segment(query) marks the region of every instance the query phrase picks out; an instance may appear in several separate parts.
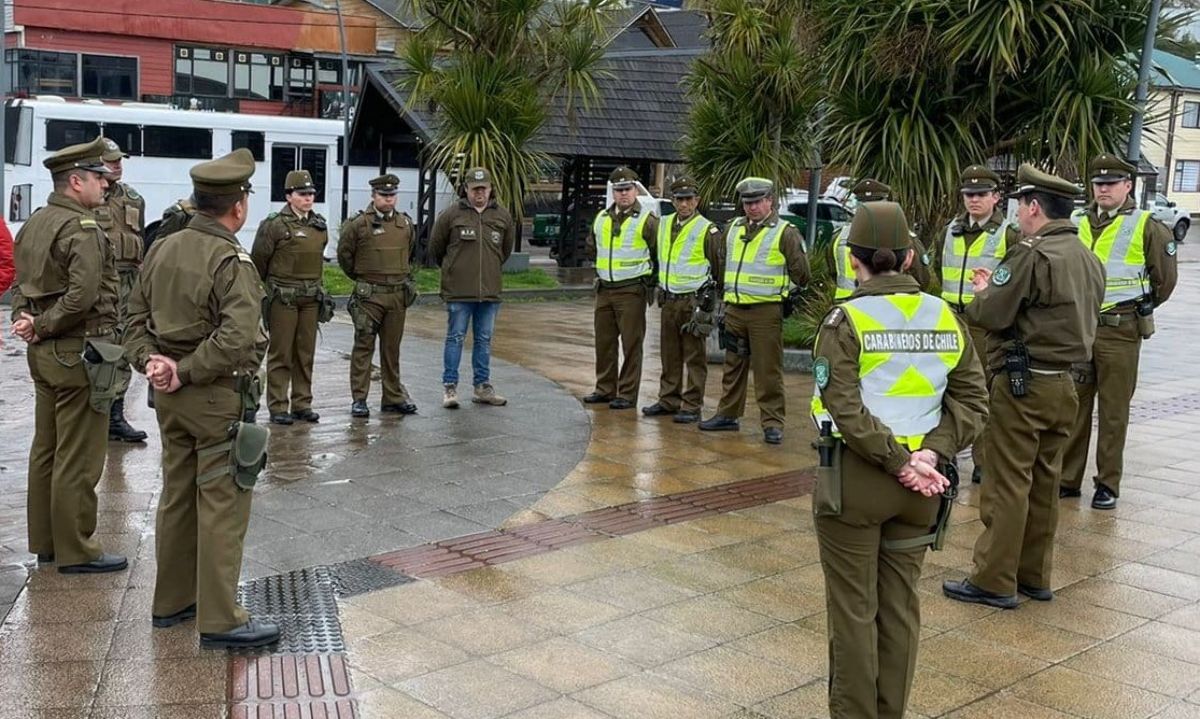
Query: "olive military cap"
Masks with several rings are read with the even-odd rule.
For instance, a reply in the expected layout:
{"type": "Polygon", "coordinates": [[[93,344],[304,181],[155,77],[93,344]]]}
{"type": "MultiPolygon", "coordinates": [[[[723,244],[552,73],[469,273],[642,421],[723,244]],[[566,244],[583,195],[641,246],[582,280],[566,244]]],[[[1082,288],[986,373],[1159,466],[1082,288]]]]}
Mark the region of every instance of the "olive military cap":
{"type": "Polygon", "coordinates": [[[1062,178],[1041,171],[1028,163],[1024,163],[1019,167],[1017,175],[1017,189],[1008,196],[1014,198],[1019,198],[1031,192],[1043,192],[1053,195],[1074,199],[1082,193],[1080,187],[1062,178]]]}
{"type": "Polygon", "coordinates": [[[482,167],[478,167],[467,170],[465,174],[465,182],[468,189],[491,185],[491,178],[488,170],[482,167]]]}
{"type": "Polygon", "coordinates": [[[103,137],[96,137],[92,142],[65,147],[50,155],[43,162],[44,166],[54,175],[74,169],[82,169],[104,174],[109,174],[102,161],[102,156],[105,150],[105,145],[103,137]]]}
{"type": "Polygon", "coordinates": [[[863,204],[856,210],[849,232],[848,244],[862,248],[900,250],[911,248],[911,238],[905,213],[898,203],[880,200],[863,204]]]}
{"type": "Polygon", "coordinates": [[[960,191],[966,193],[981,193],[995,191],[999,186],[1001,179],[998,174],[985,166],[979,165],[973,165],[968,167],[963,171],[960,182],[960,191]]]}
{"type": "Polygon", "coordinates": [[[389,173],[370,179],[369,184],[373,191],[381,195],[393,195],[397,193],[400,182],[397,176],[389,173]]]}
{"type": "Polygon", "coordinates": [[[102,160],[106,162],[114,162],[129,157],[128,153],[124,153],[118,144],[114,141],[108,138],[103,138],[104,147],[104,151],[101,156],[102,160]]]}
{"type": "Polygon", "coordinates": [[[768,179],[759,177],[748,177],[739,182],[736,186],[736,191],[742,202],[750,202],[759,200],[774,193],[774,185],[772,181],[768,179]]]}
{"type": "Polygon", "coordinates": [[[255,162],[253,154],[249,149],[241,148],[219,158],[192,166],[190,172],[194,191],[217,195],[226,195],[246,193],[252,191],[249,179],[255,171],[255,162]]]}
{"type": "Polygon", "coordinates": [[[286,176],[284,188],[285,192],[290,192],[300,190],[304,190],[315,191],[315,187],[310,174],[307,170],[293,170],[286,176]]]}
{"type": "Polygon", "coordinates": [[[683,198],[696,197],[698,194],[698,187],[696,182],[691,178],[687,176],[679,176],[670,186],[670,191],[673,198],[683,198]]]}
{"type": "Polygon", "coordinates": [[[888,200],[892,194],[892,187],[872,178],[864,178],[854,185],[850,192],[861,202],[866,202],[888,200]]]}
{"type": "Polygon", "coordinates": [[[1091,160],[1089,164],[1089,171],[1092,183],[1103,184],[1112,183],[1131,179],[1136,170],[1134,166],[1122,159],[1109,153],[1102,153],[1091,160]]]}
{"type": "Polygon", "coordinates": [[[624,189],[630,187],[639,180],[638,174],[626,166],[620,166],[613,170],[608,179],[612,184],[613,189],[624,189]]]}

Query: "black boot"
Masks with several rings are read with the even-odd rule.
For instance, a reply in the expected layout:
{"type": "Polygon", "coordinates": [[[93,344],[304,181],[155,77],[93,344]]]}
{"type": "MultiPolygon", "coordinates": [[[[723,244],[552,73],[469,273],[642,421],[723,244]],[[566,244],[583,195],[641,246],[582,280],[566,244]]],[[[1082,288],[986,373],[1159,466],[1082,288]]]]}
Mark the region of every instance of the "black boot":
{"type": "Polygon", "coordinates": [[[124,398],[119,398],[113,401],[110,410],[110,420],[107,438],[111,441],[118,441],[132,443],[141,443],[147,439],[147,433],[133,428],[126,420],[124,416],[124,398]]]}

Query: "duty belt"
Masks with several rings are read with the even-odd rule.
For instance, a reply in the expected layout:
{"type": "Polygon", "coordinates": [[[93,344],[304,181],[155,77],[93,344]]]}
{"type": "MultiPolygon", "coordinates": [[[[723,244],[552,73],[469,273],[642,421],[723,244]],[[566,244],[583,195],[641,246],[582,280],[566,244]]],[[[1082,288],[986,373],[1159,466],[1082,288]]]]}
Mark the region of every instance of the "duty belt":
{"type": "Polygon", "coordinates": [[[322,281],[318,279],[310,280],[285,280],[291,284],[281,284],[278,278],[268,277],[268,284],[274,293],[283,290],[290,290],[293,295],[297,297],[305,297],[316,296],[320,294],[322,289],[322,281]]]}
{"type": "Polygon", "coordinates": [[[660,289],[663,300],[668,301],[673,301],[686,300],[695,297],[695,292],[683,293],[674,293],[660,289]]]}
{"type": "Polygon", "coordinates": [[[248,389],[253,378],[252,374],[245,374],[235,377],[218,377],[211,382],[212,385],[226,388],[236,392],[241,393],[248,389]]]}
{"type": "Polygon", "coordinates": [[[1107,312],[1099,315],[1098,320],[1098,326],[1105,327],[1118,327],[1124,322],[1134,319],[1134,315],[1123,313],[1107,312]]]}
{"type": "Polygon", "coordinates": [[[381,284],[369,283],[373,293],[377,293],[384,294],[404,291],[405,287],[404,283],[398,284],[381,284]]]}

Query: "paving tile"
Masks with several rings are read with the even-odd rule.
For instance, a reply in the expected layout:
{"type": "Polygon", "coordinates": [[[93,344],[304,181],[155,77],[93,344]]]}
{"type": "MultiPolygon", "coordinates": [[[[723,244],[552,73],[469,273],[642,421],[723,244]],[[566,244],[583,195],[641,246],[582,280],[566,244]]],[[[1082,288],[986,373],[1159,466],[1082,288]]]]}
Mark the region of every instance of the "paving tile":
{"type": "Polygon", "coordinates": [[[400,691],[387,687],[381,687],[367,691],[360,691],[357,700],[359,717],[394,717],[398,719],[450,719],[449,716],[427,705],[400,691]]]}
{"type": "Polygon", "coordinates": [[[618,719],[678,719],[683,716],[692,719],[715,719],[726,716],[737,709],[734,705],[718,698],[703,694],[684,684],[658,676],[638,674],[616,680],[575,694],[573,698],[618,719]]]}
{"type": "Polygon", "coordinates": [[[349,644],[347,659],[356,674],[360,671],[386,684],[395,684],[412,677],[424,674],[466,661],[470,657],[464,651],[408,628],[403,628],[349,644]]]}
{"type": "Polygon", "coordinates": [[[213,704],[224,700],[227,674],[226,657],[223,653],[209,652],[204,657],[181,659],[160,658],[153,661],[107,661],[95,700],[96,706],[135,706],[177,704],[213,704]]]}
{"type": "Polygon", "coordinates": [[[187,704],[156,706],[134,706],[94,707],[88,719],[225,719],[228,707],[222,703],[211,703],[209,704],[187,704]]]}
{"type": "Polygon", "coordinates": [[[408,626],[480,606],[478,603],[457,592],[447,589],[428,581],[419,581],[397,587],[348,598],[345,603],[360,607],[383,619],[402,625],[408,626]]]}
{"type": "Polygon", "coordinates": [[[1049,666],[1048,662],[1027,655],[1014,650],[983,643],[957,630],[922,641],[918,660],[919,664],[941,672],[960,677],[991,688],[1006,687],[1049,666]]]}
{"type": "Polygon", "coordinates": [[[489,661],[552,690],[565,694],[569,694],[640,671],[638,666],[615,655],[600,651],[567,637],[556,637],[547,640],[495,655],[489,661]]]}
{"type": "Polygon", "coordinates": [[[11,623],[0,626],[0,662],[37,662],[96,661],[103,660],[107,655],[112,641],[115,623],[110,621],[97,622],[34,624],[11,623]]]}
{"type": "Polygon", "coordinates": [[[584,630],[574,635],[575,639],[595,648],[612,653],[645,667],[652,667],[691,653],[704,650],[716,644],[715,640],[639,616],[623,618],[584,630]]]}
{"type": "Polygon", "coordinates": [[[658,548],[663,548],[685,554],[698,552],[739,542],[734,538],[717,535],[687,526],[687,524],[661,527],[642,532],[628,537],[631,542],[658,548]]]}
{"type": "Polygon", "coordinates": [[[818,718],[823,719],[828,716],[828,691],[826,679],[819,679],[753,706],[755,716],[769,717],[771,719],[818,718]]]}
{"type": "Polygon", "coordinates": [[[1114,644],[1141,650],[1149,653],[1167,656],[1194,664],[1200,664],[1200,632],[1159,622],[1149,622],[1115,639],[1114,644]]]}
{"type": "Polygon", "coordinates": [[[525,709],[509,715],[504,719],[609,719],[608,715],[603,714],[573,700],[566,698],[561,698],[556,700],[525,709]]]}
{"type": "Polygon", "coordinates": [[[1066,597],[1060,595],[1050,602],[1025,602],[1020,609],[1021,619],[1028,619],[1079,634],[1103,640],[1110,639],[1145,623],[1148,619],[1130,614],[1119,612],[1088,604],[1074,595],[1066,597]]]}
{"type": "Polygon", "coordinates": [[[1200,705],[1184,702],[1179,702],[1171,705],[1158,714],[1154,715],[1154,719],[1200,719],[1200,705]]]}
{"type": "Polygon", "coordinates": [[[556,589],[531,597],[500,605],[502,610],[516,619],[535,623],[557,633],[571,633],[627,615],[629,611],[607,603],[583,597],[561,589],[556,589]]]}
{"type": "Polygon", "coordinates": [[[1167,550],[1142,558],[1141,563],[1175,571],[1195,576],[1200,576],[1200,562],[1196,555],[1185,551],[1171,550],[1167,550]]]}
{"type": "Polygon", "coordinates": [[[96,661],[79,661],[75,662],[41,662],[37,663],[7,662],[0,663],[0,706],[23,708],[30,710],[85,707],[91,704],[100,675],[102,664],[96,661]]]}
{"type": "Polygon", "coordinates": [[[1133,719],[1139,717],[1149,717],[1168,706],[1172,700],[1168,697],[1128,685],[1098,682],[1092,676],[1064,667],[1055,666],[1021,681],[1012,687],[1013,694],[1025,700],[1051,707],[1070,714],[1098,719],[1133,719]]]}
{"type": "Polygon", "coordinates": [[[1177,626],[1183,627],[1190,630],[1200,632],[1200,603],[1193,604],[1170,613],[1160,618],[1160,621],[1177,626]]]}
{"type": "Polygon", "coordinates": [[[400,689],[419,700],[457,719],[482,719],[501,716],[555,699],[555,694],[549,690],[490,663],[478,659],[408,680],[400,684],[400,689]]]}
{"type": "Polygon", "coordinates": [[[356,641],[392,631],[401,628],[399,624],[383,618],[358,605],[343,602],[338,608],[338,615],[344,636],[348,643],[352,644],[356,641]]]}
{"type": "Polygon", "coordinates": [[[417,625],[413,628],[422,633],[458,648],[474,656],[486,656],[535,643],[549,636],[549,631],[537,625],[515,618],[496,607],[486,607],[468,611],[417,625]]]}
{"type": "Polygon", "coordinates": [[[700,596],[646,612],[641,616],[670,625],[682,630],[724,642],[757,632],[777,624],[774,619],[744,609],[730,602],[708,596],[700,596]]]}
{"type": "Polygon", "coordinates": [[[708,593],[749,582],[763,576],[760,572],[722,564],[705,556],[707,552],[697,554],[687,555],[651,565],[643,569],[646,574],[683,588],[692,593],[708,593]]]}
{"type": "Polygon", "coordinates": [[[1070,719],[1075,716],[1038,704],[1027,701],[1006,691],[993,694],[947,715],[951,719],[1007,719],[1017,717],[1024,719],[1070,719]]]}
{"type": "Polygon", "coordinates": [[[717,598],[728,601],[744,609],[767,616],[782,622],[794,621],[825,610],[826,604],[823,596],[796,591],[774,577],[767,577],[723,590],[714,594],[717,598]]]}
{"type": "Polygon", "coordinates": [[[812,677],[826,676],[828,672],[828,643],[825,635],[791,624],[783,624],[739,639],[724,645],[734,650],[790,668],[812,677]]]}
{"type": "Polygon", "coordinates": [[[638,612],[671,603],[694,596],[698,593],[687,587],[657,578],[654,565],[643,570],[635,570],[607,575],[566,586],[567,591],[623,608],[632,612],[638,612]]]}
{"type": "Polygon", "coordinates": [[[37,592],[23,592],[15,603],[5,623],[53,623],[110,621],[116,619],[125,593],[125,589],[92,589],[37,592]]]}
{"type": "Polygon", "coordinates": [[[620,537],[610,540],[571,547],[561,550],[586,559],[596,559],[611,565],[623,568],[636,568],[663,561],[680,554],[679,552],[635,541],[634,537],[620,537]]]}
{"type": "Polygon", "coordinates": [[[514,562],[498,565],[494,569],[519,578],[521,582],[540,584],[547,586],[562,586],[579,582],[617,571],[615,566],[594,558],[586,558],[567,551],[558,551],[550,553],[524,558],[514,562]]]}
{"type": "Polygon", "coordinates": [[[915,673],[908,708],[929,716],[941,716],[992,693],[993,689],[986,686],[924,667],[918,667],[915,673]]]}
{"type": "Polygon", "coordinates": [[[1188,600],[1100,578],[1090,578],[1066,588],[1056,593],[1057,598],[1077,599],[1086,603],[1145,618],[1157,618],[1189,604],[1188,600]]]}
{"type": "Polygon", "coordinates": [[[1158,693],[1184,699],[1190,694],[1200,689],[1200,673],[1195,665],[1156,653],[1151,653],[1110,644],[1093,648],[1065,662],[1063,666],[1094,677],[1105,678],[1158,693]]]}
{"type": "Polygon", "coordinates": [[[738,705],[752,705],[804,685],[815,677],[811,674],[799,671],[787,664],[777,664],[742,652],[728,646],[720,646],[687,656],[656,668],[654,674],[669,676],[738,705]]]}
{"type": "Polygon", "coordinates": [[[1193,601],[1200,600],[1200,576],[1193,575],[1143,564],[1131,563],[1117,568],[1101,576],[1101,578],[1193,601]]]}

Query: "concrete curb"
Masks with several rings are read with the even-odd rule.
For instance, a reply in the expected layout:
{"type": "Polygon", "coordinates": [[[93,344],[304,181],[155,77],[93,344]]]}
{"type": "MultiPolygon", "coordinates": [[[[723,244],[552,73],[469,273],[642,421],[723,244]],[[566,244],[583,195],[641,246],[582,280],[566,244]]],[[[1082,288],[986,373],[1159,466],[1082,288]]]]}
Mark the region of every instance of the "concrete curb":
{"type": "MultiPolygon", "coordinates": [[[[797,349],[785,348],[783,352],[783,368],[785,373],[811,374],[813,362],[811,351],[806,349],[797,349]]],[[[719,350],[715,351],[710,350],[708,354],[708,364],[724,364],[724,352],[719,350]]]]}
{"type": "MultiPolygon", "coordinates": [[[[563,301],[590,298],[594,295],[594,289],[589,285],[584,286],[572,286],[549,289],[538,289],[506,290],[502,292],[502,300],[514,302],[545,301],[563,301]]],[[[438,293],[426,293],[419,296],[415,304],[420,306],[442,304],[442,300],[438,293]]],[[[333,298],[337,309],[345,310],[349,295],[335,295],[333,298]]]]}

